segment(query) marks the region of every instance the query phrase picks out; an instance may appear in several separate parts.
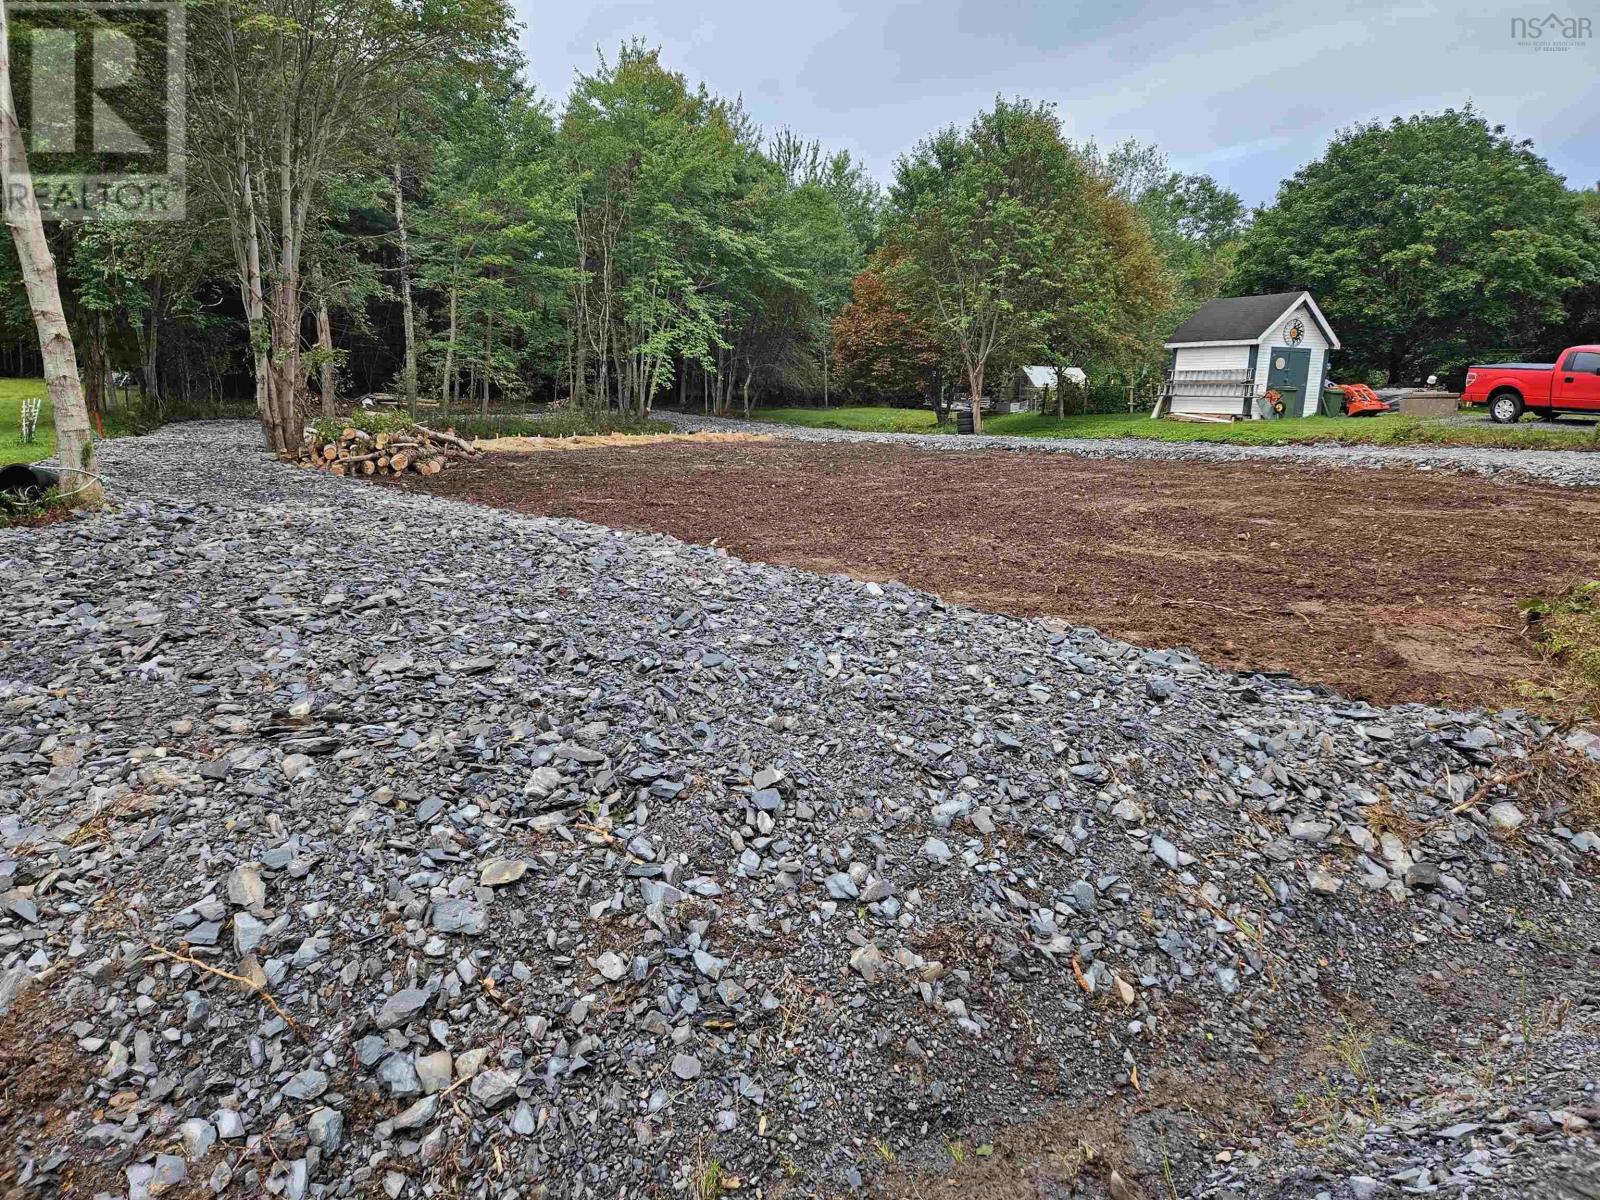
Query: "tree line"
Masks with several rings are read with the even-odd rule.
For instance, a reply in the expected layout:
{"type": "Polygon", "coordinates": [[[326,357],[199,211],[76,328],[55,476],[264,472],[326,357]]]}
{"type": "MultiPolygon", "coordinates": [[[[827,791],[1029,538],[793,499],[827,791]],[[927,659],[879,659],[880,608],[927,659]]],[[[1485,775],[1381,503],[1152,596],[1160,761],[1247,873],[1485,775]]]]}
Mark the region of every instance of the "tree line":
{"type": "MultiPolygon", "coordinates": [[[[559,103],[527,84],[506,0],[413,4],[379,0],[198,0],[189,7],[188,212],[183,222],[62,222],[46,231],[92,411],[104,403],[115,371],[135,372],[148,404],[180,410],[249,391],[274,449],[296,445],[305,418],[367,391],[452,412],[547,400],[641,417],[660,402],[724,413],[771,401],[918,400],[944,407],[958,395],[998,394],[1021,365],[1077,366],[1135,403],[1160,383],[1163,338],[1200,304],[1218,295],[1309,288],[1347,345],[1340,367],[1379,381],[1453,369],[1484,352],[1538,352],[1594,331],[1600,308],[1600,219],[1595,192],[1569,189],[1533,150],[1469,108],[1346,129],[1256,213],[1212,177],[1173,170],[1157,147],[1070,142],[1050,105],[1001,98],[968,123],[936,131],[899,158],[885,190],[858,161],[789,129],[761,130],[740,102],[685,79],[644,43],[627,43],[580,73],[559,103]]],[[[25,342],[34,321],[24,289],[11,287],[0,305],[0,340],[25,342]]],[[[7,246],[0,273],[15,280],[23,266],[7,246]]]]}
{"type": "MultiPolygon", "coordinates": [[[[178,411],[250,390],[273,448],[295,444],[304,417],[364,392],[390,393],[400,405],[486,410],[494,403],[556,401],[640,416],[662,400],[715,412],[748,411],[757,402],[936,397],[987,387],[1004,368],[1035,359],[1134,369],[1186,290],[1214,295],[1209,248],[1242,221],[1242,205],[1212,181],[1161,173],[1154,150],[1068,145],[1048,106],[1000,100],[969,128],[940,131],[902,158],[887,193],[853,157],[788,129],[759,129],[741,104],[673,71],[649,45],[629,42],[580,73],[559,103],[527,84],[505,0],[463,0],[417,6],[370,0],[196,0],[188,9],[188,212],[183,222],[61,222],[48,230],[92,411],[103,407],[117,372],[134,372],[149,404],[178,411]],[[888,300],[914,341],[878,347],[897,362],[886,369],[859,336],[875,298],[888,300]]],[[[8,288],[0,339],[25,341],[31,312],[8,288]]]]}

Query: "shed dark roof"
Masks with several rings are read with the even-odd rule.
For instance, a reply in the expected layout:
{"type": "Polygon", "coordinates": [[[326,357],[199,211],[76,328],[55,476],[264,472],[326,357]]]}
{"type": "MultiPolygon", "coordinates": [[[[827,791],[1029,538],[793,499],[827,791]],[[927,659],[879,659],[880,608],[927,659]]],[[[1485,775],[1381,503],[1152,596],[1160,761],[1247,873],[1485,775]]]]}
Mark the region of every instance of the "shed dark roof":
{"type": "Polygon", "coordinates": [[[1217,299],[1208,302],[1179,326],[1167,340],[1171,343],[1194,343],[1240,341],[1254,341],[1304,293],[1299,291],[1273,294],[1217,299]]]}

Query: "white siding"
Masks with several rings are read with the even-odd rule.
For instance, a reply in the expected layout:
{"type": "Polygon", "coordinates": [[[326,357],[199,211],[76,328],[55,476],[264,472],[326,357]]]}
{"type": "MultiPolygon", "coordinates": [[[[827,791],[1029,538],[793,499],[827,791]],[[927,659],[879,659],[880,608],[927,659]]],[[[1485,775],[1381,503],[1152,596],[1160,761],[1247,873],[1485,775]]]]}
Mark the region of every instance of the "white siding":
{"type": "Polygon", "coordinates": [[[1224,369],[1244,369],[1248,364],[1250,346],[1242,344],[1225,346],[1179,347],[1176,351],[1176,371],[1224,369]]]}
{"type": "Polygon", "coordinates": [[[1319,399],[1318,389],[1329,344],[1320,326],[1306,304],[1302,302],[1299,306],[1268,330],[1262,340],[1262,350],[1258,357],[1254,391],[1259,394],[1265,391],[1270,365],[1272,347],[1287,346],[1283,332],[1286,325],[1297,316],[1304,324],[1307,331],[1299,346],[1311,350],[1307,387],[1302,415],[1315,415],[1319,399]]]}
{"type": "MultiPolygon", "coordinates": [[[[1225,346],[1180,347],[1175,352],[1174,371],[1179,372],[1201,370],[1245,370],[1248,366],[1251,346],[1241,344],[1225,346]]],[[[1181,382],[1169,408],[1173,413],[1239,415],[1243,408],[1243,395],[1215,396],[1186,396],[1181,393],[1181,382]]]]}

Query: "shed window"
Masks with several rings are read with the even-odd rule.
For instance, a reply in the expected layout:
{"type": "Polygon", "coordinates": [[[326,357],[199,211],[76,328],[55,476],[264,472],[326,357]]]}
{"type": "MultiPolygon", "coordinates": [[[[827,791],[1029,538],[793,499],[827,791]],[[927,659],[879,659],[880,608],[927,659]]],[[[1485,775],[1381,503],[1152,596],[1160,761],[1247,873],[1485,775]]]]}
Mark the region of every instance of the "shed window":
{"type": "Polygon", "coordinates": [[[1274,369],[1278,370],[1282,370],[1286,368],[1286,358],[1280,355],[1275,357],[1274,362],[1274,369]]]}

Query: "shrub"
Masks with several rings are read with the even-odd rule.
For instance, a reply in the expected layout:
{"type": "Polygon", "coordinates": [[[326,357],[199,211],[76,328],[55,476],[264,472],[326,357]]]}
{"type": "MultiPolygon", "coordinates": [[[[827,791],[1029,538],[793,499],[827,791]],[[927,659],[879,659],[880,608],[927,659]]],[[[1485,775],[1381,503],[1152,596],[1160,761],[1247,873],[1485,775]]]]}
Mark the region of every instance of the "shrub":
{"type": "Polygon", "coordinates": [[[0,528],[32,526],[49,523],[65,516],[70,511],[61,502],[59,490],[52,487],[41,496],[25,498],[13,493],[0,493],[0,528]]]}

